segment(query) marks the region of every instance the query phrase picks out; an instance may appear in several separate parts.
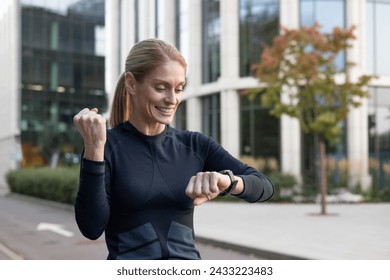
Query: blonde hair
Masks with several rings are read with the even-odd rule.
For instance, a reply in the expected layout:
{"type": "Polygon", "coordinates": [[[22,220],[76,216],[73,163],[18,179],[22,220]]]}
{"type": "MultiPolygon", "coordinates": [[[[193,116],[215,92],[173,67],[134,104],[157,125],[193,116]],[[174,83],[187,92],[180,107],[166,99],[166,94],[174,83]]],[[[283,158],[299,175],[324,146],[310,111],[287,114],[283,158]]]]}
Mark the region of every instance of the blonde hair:
{"type": "Polygon", "coordinates": [[[130,51],[126,59],[125,72],[121,74],[117,82],[115,90],[111,109],[110,120],[110,125],[112,128],[117,126],[120,124],[129,120],[131,116],[132,107],[131,96],[126,89],[125,85],[126,75],[127,72],[131,72],[136,80],[140,82],[153,70],[163,64],[171,60],[179,62],[186,70],[187,64],[184,58],[178,50],[172,45],[159,39],[148,39],[139,42],[134,45],[130,51]]]}

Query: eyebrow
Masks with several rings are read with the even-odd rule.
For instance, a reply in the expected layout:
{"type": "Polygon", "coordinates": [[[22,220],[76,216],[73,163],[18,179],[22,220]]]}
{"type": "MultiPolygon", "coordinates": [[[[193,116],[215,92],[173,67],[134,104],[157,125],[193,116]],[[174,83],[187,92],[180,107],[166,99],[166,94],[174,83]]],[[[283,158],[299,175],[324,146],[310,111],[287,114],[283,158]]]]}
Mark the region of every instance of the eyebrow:
{"type": "MultiPolygon", "coordinates": [[[[151,80],[152,82],[157,83],[167,84],[170,85],[170,82],[156,78],[156,79],[151,80]]],[[[184,87],[187,83],[187,79],[185,79],[185,80],[179,83],[178,85],[182,85],[184,87]]]]}

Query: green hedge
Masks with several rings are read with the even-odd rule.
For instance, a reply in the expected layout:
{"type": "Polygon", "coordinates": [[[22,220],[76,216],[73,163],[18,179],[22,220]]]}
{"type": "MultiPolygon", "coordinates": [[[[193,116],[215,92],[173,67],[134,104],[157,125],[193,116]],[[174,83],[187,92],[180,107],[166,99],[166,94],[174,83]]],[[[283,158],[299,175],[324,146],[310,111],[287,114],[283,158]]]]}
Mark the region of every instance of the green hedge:
{"type": "Polygon", "coordinates": [[[73,167],[69,168],[61,167],[54,169],[47,167],[39,168],[23,169],[9,172],[6,177],[7,182],[10,188],[11,192],[32,196],[40,198],[69,204],[73,204],[78,190],[79,168],[73,167]]]}
{"type": "MultiPolygon", "coordinates": [[[[17,193],[54,201],[70,204],[74,204],[78,188],[79,174],[79,166],[74,167],[59,167],[55,169],[52,169],[48,167],[23,169],[9,172],[6,177],[11,192],[17,193]]],[[[276,187],[275,195],[271,201],[276,202],[288,200],[290,199],[282,197],[280,193],[281,188],[292,188],[296,183],[295,177],[289,174],[275,173],[267,174],[276,187]]],[[[215,200],[227,201],[241,201],[234,196],[230,196],[215,200]]]]}

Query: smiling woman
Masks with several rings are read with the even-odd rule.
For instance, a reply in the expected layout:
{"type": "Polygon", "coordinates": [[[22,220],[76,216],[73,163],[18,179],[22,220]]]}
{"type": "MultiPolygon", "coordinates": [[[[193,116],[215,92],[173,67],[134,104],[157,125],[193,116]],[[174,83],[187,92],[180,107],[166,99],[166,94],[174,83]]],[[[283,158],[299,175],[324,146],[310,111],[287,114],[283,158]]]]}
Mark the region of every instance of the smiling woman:
{"type": "Polygon", "coordinates": [[[195,245],[193,222],[194,207],[219,196],[234,195],[248,202],[262,202],[270,199],[275,191],[269,179],[255,169],[241,162],[232,156],[220,145],[211,138],[197,132],[183,131],[169,127],[181,100],[186,81],[187,65],[183,57],[175,47],[159,39],[148,39],[140,42],[133,46],[126,60],[126,67],[117,84],[112,106],[110,123],[112,129],[106,130],[106,120],[98,113],[97,108],[81,110],[74,118],[74,122],[84,140],[84,152],[81,164],[79,189],[75,204],[76,221],[83,235],[90,239],[98,239],[104,231],[109,252],[108,259],[200,259],[200,255],[195,245]]]}

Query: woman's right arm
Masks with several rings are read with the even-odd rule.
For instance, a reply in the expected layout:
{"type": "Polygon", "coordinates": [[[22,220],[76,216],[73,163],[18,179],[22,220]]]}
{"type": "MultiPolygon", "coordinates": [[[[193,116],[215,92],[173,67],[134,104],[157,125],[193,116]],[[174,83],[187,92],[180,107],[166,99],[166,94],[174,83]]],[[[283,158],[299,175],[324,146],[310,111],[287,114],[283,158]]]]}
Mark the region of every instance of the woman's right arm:
{"type": "Polygon", "coordinates": [[[109,219],[110,207],[109,198],[106,189],[105,176],[107,168],[104,158],[104,147],[106,140],[106,121],[98,112],[95,108],[90,110],[85,108],[76,115],[73,120],[83,139],[84,143],[84,148],[83,157],[81,161],[79,187],[75,203],[75,213],[76,221],[80,230],[85,237],[94,240],[100,237],[104,231],[109,219]]]}

